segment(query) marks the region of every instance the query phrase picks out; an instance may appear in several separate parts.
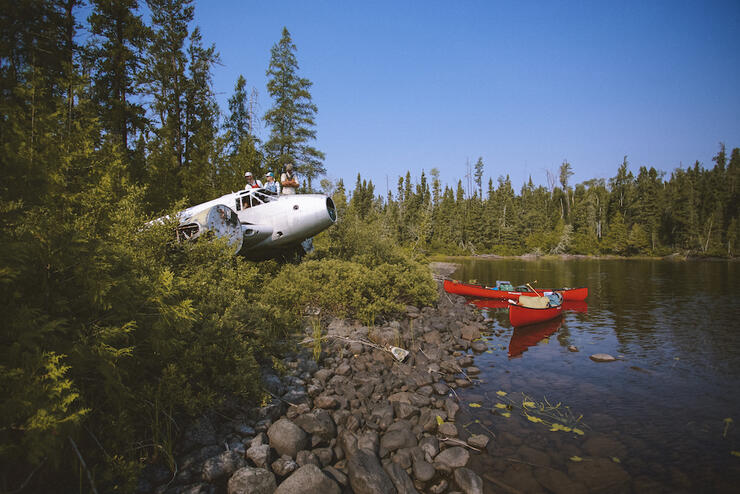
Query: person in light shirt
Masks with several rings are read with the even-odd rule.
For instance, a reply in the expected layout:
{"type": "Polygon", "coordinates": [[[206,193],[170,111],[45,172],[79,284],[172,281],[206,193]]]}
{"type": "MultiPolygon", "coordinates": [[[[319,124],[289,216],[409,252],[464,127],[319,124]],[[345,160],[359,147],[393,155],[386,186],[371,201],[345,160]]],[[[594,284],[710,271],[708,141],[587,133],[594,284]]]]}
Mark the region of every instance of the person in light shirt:
{"type": "Polygon", "coordinates": [[[264,189],[269,192],[271,192],[276,195],[280,195],[280,184],[276,181],[272,172],[268,172],[265,176],[266,180],[264,184],[264,189]]]}
{"type": "Polygon", "coordinates": [[[299,185],[296,179],[296,177],[293,171],[293,165],[289,163],[285,165],[285,171],[281,174],[281,178],[282,192],[284,195],[295,194],[299,185]]]}
{"type": "Polygon", "coordinates": [[[263,186],[261,182],[260,181],[255,179],[251,172],[247,171],[245,174],[245,178],[247,183],[245,187],[245,189],[254,188],[260,188],[263,186]]]}

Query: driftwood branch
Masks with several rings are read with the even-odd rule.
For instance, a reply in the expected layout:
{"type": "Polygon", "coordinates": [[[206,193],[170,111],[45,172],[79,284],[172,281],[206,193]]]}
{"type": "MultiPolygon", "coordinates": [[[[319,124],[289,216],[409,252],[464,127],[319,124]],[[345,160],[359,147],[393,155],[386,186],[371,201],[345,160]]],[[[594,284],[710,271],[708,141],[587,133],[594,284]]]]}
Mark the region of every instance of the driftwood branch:
{"type": "Polygon", "coordinates": [[[461,440],[453,438],[443,438],[439,440],[445,442],[449,442],[463,446],[475,451],[480,452],[483,450],[474,447],[461,440]]]}

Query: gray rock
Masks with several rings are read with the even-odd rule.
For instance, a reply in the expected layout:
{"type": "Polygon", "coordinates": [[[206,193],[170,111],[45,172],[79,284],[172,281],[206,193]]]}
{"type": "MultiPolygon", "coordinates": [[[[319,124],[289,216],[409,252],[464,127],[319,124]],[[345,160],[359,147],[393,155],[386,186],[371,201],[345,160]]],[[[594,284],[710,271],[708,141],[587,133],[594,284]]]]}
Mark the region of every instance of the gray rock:
{"type": "Polygon", "coordinates": [[[234,428],[235,432],[241,436],[246,436],[250,437],[255,436],[256,432],[253,427],[242,423],[236,424],[234,428]]]}
{"type": "Polygon", "coordinates": [[[394,410],[392,405],[379,405],[373,409],[372,414],[371,412],[370,420],[377,424],[381,429],[385,429],[392,423],[394,416],[394,410]]]}
{"type": "Polygon", "coordinates": [[[351,369],[350,365],[346,364],[342,364],[337,367],[335,371],[337,375],[344,376],[348,375],[351,371],[351,369]]]}
{"type": "Polygon", "coordinates": [[[401,403],[397,402],[394,407],[396,416],[401,419],[406,419],[410,417],[419,413],[419,409],[411,404],[405,403],[401,403]]]}
{"type": "Polygon", "coordinates": [[[340,470],[333,466],[327,466],[323,471],[328,477],[336,482],[343,487],[347,486],[349,481],[347,475],[340,470]]]}
{"type": "Polygon", "coordinates": [[[469,324],[461,328],[461,338],[470,341],[476,340],[481,337],[478,325],[469,324]]]}
{"type": "Polygon", "coordinates": [[[439,395],[444,395],[448,392],[449,388],[449,386],[442,381],[438,381],[432,385],[435,393],[439,395]]]}
{"type": "Polygon", "coordinates": [[[327,443],[336,436],[337,431],[336,426],[331,416],[326,410],[320,409],[316,409],[311,412],[300,416],[295,419],[294,423],[300,427],[309,434],[313,434],[319,437],[327,443]]]}
{"type": "Polygon", "coordinates": [[[325,384],[329,378],[330,379],[334,374],[334,373],[331,369],[323,368],[324,369],[319,369],[314,375],[315,378],[319,380],[322,384],[325,384]]]}
{"type": "Polygon", "coordinates": [[[246,452],[246,457],[252,461],[257,467],[266,468],[272,460],[271,451],[271,447],[267,444],[253,444],[246,452]]]}
{"type": "Polygon", "coordinates": [[[333,449],[329,447],[323,447],[319,448],[316,448],[311,451],[318,459],[322,467],[325,467],[331,464],[334,457],[333,449]]]}
{"type": "Polygon", "coordinates": [[[450,421],[454,421],[456,415],[460,408],[458,404],[451,398],[447,398],[445,401],[445,407],[447,414],[447,416],[450,421]]]}
{"type": "Polygon", "coordinates": [[[398,463],[392,462],[385,467],[385,470],[389,476],[399,494],[418,494],[418,493],[411,479],[403,468],[398,463]]]}
{"type": "Polygon", "coordinates": [[[396,492],[394,485],[390,478],[381,465],[377,457],[366,451],[361,449],[356,452],[348,461],[349,481],[353,491],[357,494],[391,494],[396,492]]]}
{"type": "Polygon", "coordinates": [[[296,461],[300,467],[304,466],[308,464],[312,464],[318,467],[321,467],[321,463],[317,457],[313,452],[306,450],[302,450],[297,453],[296,461]]]}
{"type": "Polygon", "coordinates": [[[243,467],[236,471],[229,480],[227,486],[227,490],[228,494],[272,494],[275,490],[277,485],[274,475],[267,470],[261,468],[243,467]]]}
{"type": "Polygon", "coordinates": [[[281,457],[273,462],[272,461],[271,467],[273,472],[277,475],[281,477],[285,477],[299,468],[299,466],[293,459],[286,455],[281,457]]]}
{"type": "Polygon", "coordinates": [[[357,438],[355,434],[347,430],[344,430],[339,433],[338,438],[338,444],[344,453],[347,458],[349,458],[355,454],[358,449],[357,438]]]}
{"type": "Polygon", "coordinates": [[[413,433],[411,424],[405,421],[399,421],[391,425],[381,438],[380,443],[380,450],[390,451],[394,451],[400,448],[404,448],[413,447],[417,445],[416,435],[413,433]]]}
{"type": "Polygon", "coordinates": [[[337,484],[323,473],[318,467],[312,464],[307,464],[297,470],[289,477],[280,484],[274,494],[293,494],[297,493],[308,494],[341,494],[341,490],[337,484]]]}
{"type": "Polygon", "coordinates": [[[590,356],[590,359],[596,362],[612,362],[617,360],[616,358],[608,354],[602,353],[597,353],[599,354],[594,354],[590,356]]]}
{"type": "Polygon", "coordinates": [[[488,348],[488,347],[485,342],[481,341],[475,341],[471,343],[471,349],[475,352],[480,353],[485,352],[488,348]]]}
{"type": "Polygon", "coordinates": [[[295,388],[287,391],[283,397],[283,401],[279,402],[281,403],[302,404],[300,403],[310,404],[310,400],[308,394],[304,389],[295,388]]]}
{"type": "Polygon", "coordinates": [[[215,444],[216,442],[216,433],[215,428],[210,420],[206,417],[201,417],[187,428],[184,433],[180,448],[185,452],[191,451],[195,448],[215,444]]]}
{"type": "Polygon", "coordinates": [[[434,459],[435,468],[439,470],[448,471],[466,466],[469,459],[469,454],[467,450],[461,447],[458,446],[446,449],[439,453],[434,459]]]}
{"type": "Polygon", "coordinates": [[[269,438],[270,444],[280,455],[287,455],[294,459],[299,451],[308,448],[308,437],[302,429],[288,419],[283,418],[274,423],[268,430],[267,434],[269,438]]]}
{"type": "MultiPolygon", "coordinates": [[[[396,463],[405,469],[410,469],[412,464],[411,454],[412,448],[401,448],[392,455],[391,460],[392,462],[396,463]]],[[[384,459],[382,462],[385,467],[388,460],[384,459]]]]}
{"type": "Polygon", "coordinates": [[[472,434],[467,440],[468,444],[476,448],[485,449],[490,440],[488,436],[481,434],[472,434]]]}
{"type": "Polygon", "coordinates": [[[571,352],[578,352],[579,350],[576,346],[572,345],[570,345],[566,348],[571,352]]]}
{"type": "MultiPolygon", "coordinates": [[[[534,470],[534,477],[543,487],[555,494],[587,494],[588,491],[583,484],[576,483],[569,478],[567,474],[558,470],[551,468],[538,468],[534,470]]],[[[659,492],[663,489],[659,484],[656,488],[647,490],[642,492],[659,492]]],[[[639,489],[635,489],[636,492],[640,492],[639,489]]]]}
{"type": "Polygon", "coordinates": [[[457,468],[454,472],[454,477],[455,481],[465,494],[483,494],[483,483],[481,478],[471,470],[466,468],[457,468]]]}
{"type": "Polygon", "coordinates": [[[208,459],[204,462],[202,470],[202,477],[205,482],[213,482],[232,475],[238,469],[246,466],[246,460],[233,451],[225,451],[219,455],[208,459]]]}
{"type": "Polygon", "coordinates": [[[458,433],[457,427],[453,423],[445,422],[438,426],[438,431],[445,436],[452,437],[457,437],[458,433]]]}
{"type": "Polygon", "coordinates": [[[587,462],[569,462],[568,469],[568,474],[571,480],[585,485],[589,492],[599,492],[603,491],[616,492],[620,492],[626,488],[630,480],[629,474],[619,465],[607,458],[594,458],[587,462]]]}
{"type": "Polygon", "coordinates": [[[360,436],[357,441],[357,447],[359,448],[368,450],[377,456],[379,450],[380,440],[377,432],[373,431],[367,431],[360,436]]]}
{"type": "Polygon", "coordinates": [[[412,452],[413,474],[416,479],[423,482],[427,482],[433,478],[435,473],[435,469],[432,464],[426,461],[425,456],[425,452],[420,448],[418,448],[412,452]]]}
{"type": "Polygon", "coordinates": [[[448,486],[448,482],[444,479],[442,479],[439,483],[435,485],[430,488],[430,492],[433,494],[440,494],[446,491],[446,490],[448,486]]]}
{"type": "Polygon", "coordinates": [[[429,457],[429,459],[433,458],[440,452],[439,445],[439,440],[435,437],[423,437],[419,442],[419,446],[423,453],[429,457]]]}
{"type": "Polygon", "coordinates": [[[329,395],[323,394],[318,396],[314,400],[314,405],[316,408],[329,409],[333,409],[339,407],[339,402],[338,397],[334,395],[329,395]]]}
{"type": "Polygon", "coordinates": [[[286,389],[285,386],[277,375],[271,374],[266,374],[262,376],[262,382],[265,389],[274,395],[281,396],[285,393],[286,389]]]}

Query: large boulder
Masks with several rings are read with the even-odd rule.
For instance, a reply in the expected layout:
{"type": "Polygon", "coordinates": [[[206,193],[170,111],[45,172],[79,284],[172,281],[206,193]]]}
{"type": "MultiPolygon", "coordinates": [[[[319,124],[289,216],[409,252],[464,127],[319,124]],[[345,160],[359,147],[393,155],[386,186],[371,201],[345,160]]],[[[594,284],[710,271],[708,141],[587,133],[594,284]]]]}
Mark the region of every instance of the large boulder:
{"type": "Polygon", "coordinates": [[[337,432],[336,426],[331,416],[326,410],[320,409],[316,409],[311,412],[300,416],[295,419],[295,424],[308,433],[318,436],[321,440],[327,443],[336,436],[337,432]]]}
{"type": "Polygon", "coordinates": [[[465,468],[459,468],[454,471],[454,477],[455,481],[465,494],[483,494],[483,483],[481,478],[476,473],[469,469],[465,468]]]}
{"type": "Polygon", "coordinates": [[[399,494],[419,494],[415,487],[412,480],[402,466],[395,462],[390,462],[385,468],[386,471],[391,479],[399,494]]]}
{"type": "Polygon", "coordinates": [[[453,469],[460,468],[466,466],[470,456],[467,450],[461,447],[456,446],[451,448],[446,449],[439,453],[434,459],[435,468],[445,471],[449,471],[453,469]]]}
{"type": "Polygon", "coordinates": [[[272,494],[276,488],[276,483],[274,475],[266,469],[261,468],[243,467],[236,471],[231,477],[228,482],[227,489],[228,494],[272,494]]]}
{"type": "Polygon", "coordinates": [[[225,451],[217,456],[207,459],[204,463],[202,469],[202,476],[204,481],[209,482],[215,482],[226,476],[230,476],[237,470],[242,467],[246,466],[246,460],[234,451],[225,451]]]}
{"type": "Polygon", "coordinates": [[[267,434],[269,438],[270,446],[276,450],[280,456],[285,455],[295,458],[298,452],[305,449],[309,446],[307,433],[290,420],[283,418],[274,423],[268,430],[267,434]]]}
{"type": "Polygon", "coordinates": [[[308,494],[341,494],[339,486],[319,469],[316,465],[310,464],[306,464],[297,470],[278,486],[274,494],[293,494],[297,493],[308,494]]]}
{"type": "Polygon", "coordinates": [[[350,457],[348,464],[349,478],[350,484],[353,490],[357,494],[395,494],[396,490],[393,483],[387,473],[385,472],[376,456],[365,450],[361,449],[356,451],[354,455],[350,457]]]}

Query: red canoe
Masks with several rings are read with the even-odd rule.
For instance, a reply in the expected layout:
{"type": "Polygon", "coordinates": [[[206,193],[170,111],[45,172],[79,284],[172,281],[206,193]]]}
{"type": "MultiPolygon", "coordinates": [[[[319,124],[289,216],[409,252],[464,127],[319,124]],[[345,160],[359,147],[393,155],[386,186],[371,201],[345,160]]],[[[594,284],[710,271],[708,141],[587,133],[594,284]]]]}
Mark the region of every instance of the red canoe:
{"type": "MultiPolygon", "coordinates": [[[[481,298],[503,299],[505,300],[509,299],[518,300],[520,296],[539,296],[535,293],[530,291],[516,291],[498,290],[494,288],[480,285],[464,283],[456,281],[444,280],[444,289],[449,293],[481,298]]],[[[578,288],[536,289],[540,295],[547,295],[553,292],[557,292],[562,294],[565,301],[582,301],[586,299],[588,295],[588,287],[580,287],[578,288]]]]}
{"type": "Polygon", "coordinates": [[[525,327],[520,327],[514,328],[509,344],[508,353],[508,358],[514,358],[521,357],[522,353],[530,347],[535,345],[544,339],[555,333],[560,327],[562,323],[562,318],[557,318],[552,320],[537,324],[525,327]]]}
{"type": "MultiPolygon", "coordinates": [[[[470,303],[481,309],[504,309],[508,307],[508,301],[501,299],[474,299],[470,303]]],[[[584,301],[573,301],[563,300],[563,311],[568,311],[582,313],[588,313],[588,302],[584,301]]]]}
{"type": "Polygon", "coordinates": [[[509,302],[509,319],[512,326],[517,327],[539,323],[553,319],[561,315],[563,310],[562,298],[557,291],[551,296],[556,300],[552,301],[547,297],[539,297],[534,299],[530,297],[520,298],[518,302],[512,301],[509,302]]]}

